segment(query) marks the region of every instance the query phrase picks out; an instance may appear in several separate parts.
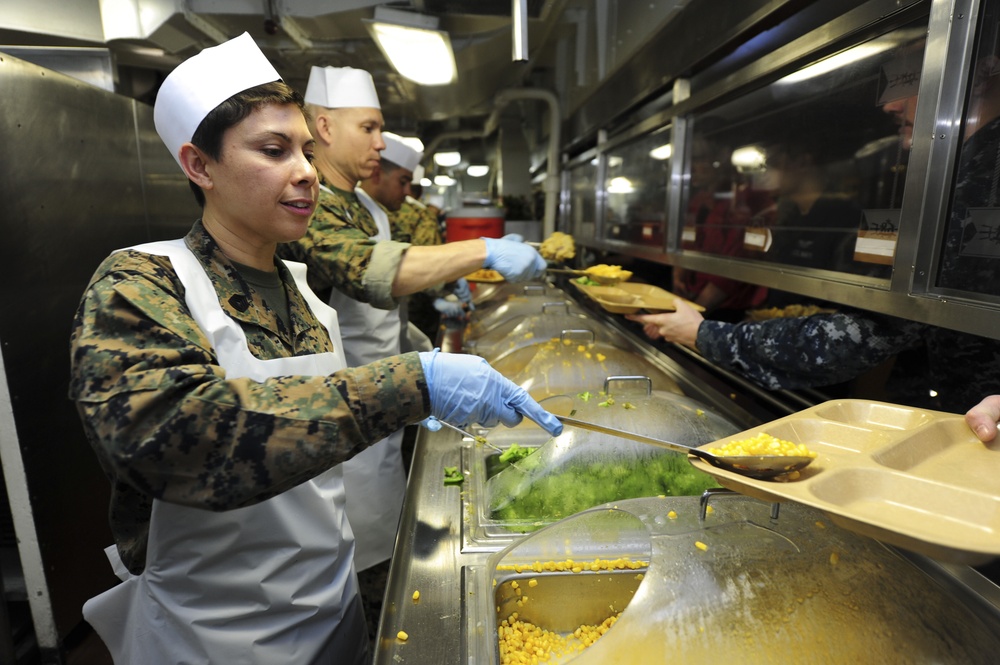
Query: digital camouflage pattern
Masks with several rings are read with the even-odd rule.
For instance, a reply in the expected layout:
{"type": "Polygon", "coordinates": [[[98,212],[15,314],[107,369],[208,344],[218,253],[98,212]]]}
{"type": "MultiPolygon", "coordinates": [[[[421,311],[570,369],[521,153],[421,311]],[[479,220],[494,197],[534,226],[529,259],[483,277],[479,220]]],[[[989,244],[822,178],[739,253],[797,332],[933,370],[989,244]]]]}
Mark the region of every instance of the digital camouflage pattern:
{"type": "Polygon", "coordinates": [[[1000,118],[993,120],[971,136],[961,148],[949,224],[945,233],[938,286],[1000,296],[1000,282],[997,278],[1000,267],[999,251],[985,257],[967,250],[970,243],[976,242],[997,247],[1000,243],[1000,223],[980,222],[978,226],[973,221],[971,211],[994,211],[984,219],[1000,219],[996,212],[1000,202],[1000,180],[997,176],[1000,165],[1000,118]]]}
{"type": "Polygon", "coordinates": [[[437,217],[431,210],[417,206],[408,202],[404,202],[399,211],[389,213],[389,219],[392,231],[392,239],[418,246],[429,246],[442,244],[443,240],[438,229],[437,217]]]}
{"type": "MultiPolygon", "coordinates": [[[[920,349],[926,354],[924,374],[915,390],[889,395],[894,402],[914,406],[963,413],[989,394],[1000,394],[1000,341],[980,337],[916,322],[860,311],[843,311],[803,317],[783,318],[734,324],[707,320],[699,326],[696,346],[704,357],[718,365],[736,372],[769,389],[793,389],[834,385],[854,378],[902,352],[920,349]],[[933,399],[929,394],[931,387],[938,393],[933,399]]],[[[897,363],[896,371],[909,369],[897,363]]]]}
{"type": "Polygon", "coordinates": [[[332,188],[320,174],[321,189],[318,206],[309,225],[306,235],[297,242],[279,245],[278,257],[305,263],[308,267],[309,286],[323,299],[335,287],[355,300],[383,309],[393,309],[399,304],[391,295],[392,283],[408,244],[391,241],[377,241],[372,239],[378,232],[374,219],[354,193],[332,188]]]}
{"type": "MultiPolygon", "coordinates": [[[[86,433],[112,486],[110,523],[122,560],[135,575],[144,568],[151,507],[154,498],[209,510],[224,510],[254,504],[287,490],[345,460],[407,424],[418,422],[429,415],[429,395],[418,354],[407,354],[322,377],[289,376],[269,379],[262,383],[247,379],[227,380],[210,343],[190,315],[184,299],[184,289],[167,258],[123,250],[105,259],[89,283],[75,316],[72,335],[70,397],[76,401],[86,433]]],[[[244,280],[198,221],[184,240],[208,272],[224,311],[242,325],[252,355],[262,359],[313,354],[333,350],[327,331],[314,317],[282,263],[277,266],[289,297],[292,330],[288,330],[267,304],[244,280]]]]}

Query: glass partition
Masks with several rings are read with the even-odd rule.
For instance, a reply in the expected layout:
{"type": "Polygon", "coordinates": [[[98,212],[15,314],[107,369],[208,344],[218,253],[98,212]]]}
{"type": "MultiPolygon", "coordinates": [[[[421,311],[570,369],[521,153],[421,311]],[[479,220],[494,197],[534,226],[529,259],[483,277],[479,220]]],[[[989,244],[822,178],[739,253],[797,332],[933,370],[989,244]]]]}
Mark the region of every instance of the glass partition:
{"type": "Polygon", "coordinates": [[[942,243],[942,252],[937,282],[939,287],[1000,297],[1000,162],[1000,33],[1000,2],[989,0],[984,5],[975,57],[972,66],[960,147],[958,152],[952,200],[942,243]]]}
{"type": "Polygon", "coordinates": [[[900,210],[927,25],[925,18],[920,25],[910,25],[833,54],[724,105],[696,114],[692,119],[690,178],[683,208],[686,212],[681,246],[685,249],[774,263],[882,278],[889,278],[901,219],[900,210]]]}
{"type": "Polygon", "coordinates": [[[581,163],[569,169],[569,216],[571,233],[578,238],[595,238],[596,221],[597,165],[596,160],[581,163]]]}
{"type": "Polygon", "coordinates": [[[663,248],[666,223],[667,198],[672,150],[670,127],[665,127],[607,151],[607,174],[604,188],[606,195],[604,234],[605,239],[623,241],[633,244],[663,248]]]}

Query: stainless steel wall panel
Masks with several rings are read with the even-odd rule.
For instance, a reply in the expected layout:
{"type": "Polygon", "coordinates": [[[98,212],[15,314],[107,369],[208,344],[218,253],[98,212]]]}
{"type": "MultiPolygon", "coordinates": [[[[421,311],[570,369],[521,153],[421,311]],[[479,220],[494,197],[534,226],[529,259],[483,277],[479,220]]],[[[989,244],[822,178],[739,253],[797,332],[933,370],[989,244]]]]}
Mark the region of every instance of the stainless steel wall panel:
{"type": "Polygon", "coordinates": [[[135,103],[135,119],[145,212],[149,227],[150,240],[170,239],[180,237],[187,233],[196,219],[200,218],[200,210],[189,187],[187,179],[154,130],[152,106],[135,103]]]}
{"type": "Polygon", "coordinates": [[[168,167],[177,168],[152,131],[151,110],[133,101],[0,52],[0,145],[4,145],[4,158],[0,163],[0,312],[0,340],[32,510],[56,626],[62,638],[81,621],[82,602],[116,582],[102,550],[112,542],[107,522],[108,484],[85,437],[74,406],[68,398],[69,342],[72,320],[81,295],[96,267],[112,250],[156,238],[181,235],[199,214],[192,196],[168,167]],[[155,214],[147,214],[147,196],[158,206],[155,214]],[[139,155],[149,155],[150,164],[142,169],[139,155]]]}

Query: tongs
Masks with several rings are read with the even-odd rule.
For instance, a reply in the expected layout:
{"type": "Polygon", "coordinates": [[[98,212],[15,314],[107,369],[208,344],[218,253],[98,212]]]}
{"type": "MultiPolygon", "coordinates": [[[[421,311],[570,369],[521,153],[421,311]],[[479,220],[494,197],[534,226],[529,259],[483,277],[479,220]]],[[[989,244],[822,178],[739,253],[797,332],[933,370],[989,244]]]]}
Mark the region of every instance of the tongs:
{"type": "Polygon", "coordinates": [[[802,469],[813,461],[813,457],[799,456],[718,456],[704,450],[623,430],[613,428],[564,416],[553,414],[564,424],[596,432],[625,438],[639,442],[662,447],[696,457],[718,468],[724,469],[745,476],[758,479],[766,479],[802,469]]]}
{"type": "Polygon", "coordinates": [[[440,424],[449,428],[461,434],[466,437],[473,439],[475,442],[480,443],[501,453],[505,452],[503,449],[491,443],[484,437],[475,435],[463,429],[449,423],[443,420],[437,419],[440,424]]]}

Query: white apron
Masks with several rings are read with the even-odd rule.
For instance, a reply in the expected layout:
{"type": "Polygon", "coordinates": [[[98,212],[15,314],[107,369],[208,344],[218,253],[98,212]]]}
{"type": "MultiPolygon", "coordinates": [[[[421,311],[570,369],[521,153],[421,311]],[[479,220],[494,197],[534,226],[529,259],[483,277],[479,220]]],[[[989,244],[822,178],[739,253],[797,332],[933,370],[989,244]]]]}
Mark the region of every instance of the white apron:
{"type": "MultiPolygon", "coordinates": [[[[397,431],[344,463],[344,480],[347,496],[346,510],[355,538],[355,565],[358,572],[391,558],[404,497],[406,483],[401,450],[403,431],[397,431]]],[[[356,367],[399,354],[401,326],[398,309],[383,310],[353,299],[334,288],[330,298],[330,306],[337,310],[347,365],[356,367]]],[[[360,201],[371,214],[378,229],[375,240],[391,240],[391,233],[388,218],[383,209],[358,186],[355,191],[360,201]]]]}
{"type": "MultiPolygon", "coordinates": [[[[96,629],[119,665],[198,665],[243,664],[263,665],[363,663],[368,657],[368,643],[353,566],[353,537],[343,510],[344,486],[339,466],[260,504],[224,512],[215,512],[153,500],[145,571],[136,577],[127,573],[114,545],[106,550],[123,582],[85,603],[84,618],[96,629]]],[[[305,287],[305,268],[300,264],[286,263],[314,314],[329,330],[335,352],[261,361],[250,354],[242,328],[224,312],[207,273],[182,240],[139,245],[135,250],[169,257],[186,291],[186,301],[196,321],[210,339],[228,378],[249,377],[260,382],[271,376],[329,374],[344,367],[336,314],[305,287]]]]}

